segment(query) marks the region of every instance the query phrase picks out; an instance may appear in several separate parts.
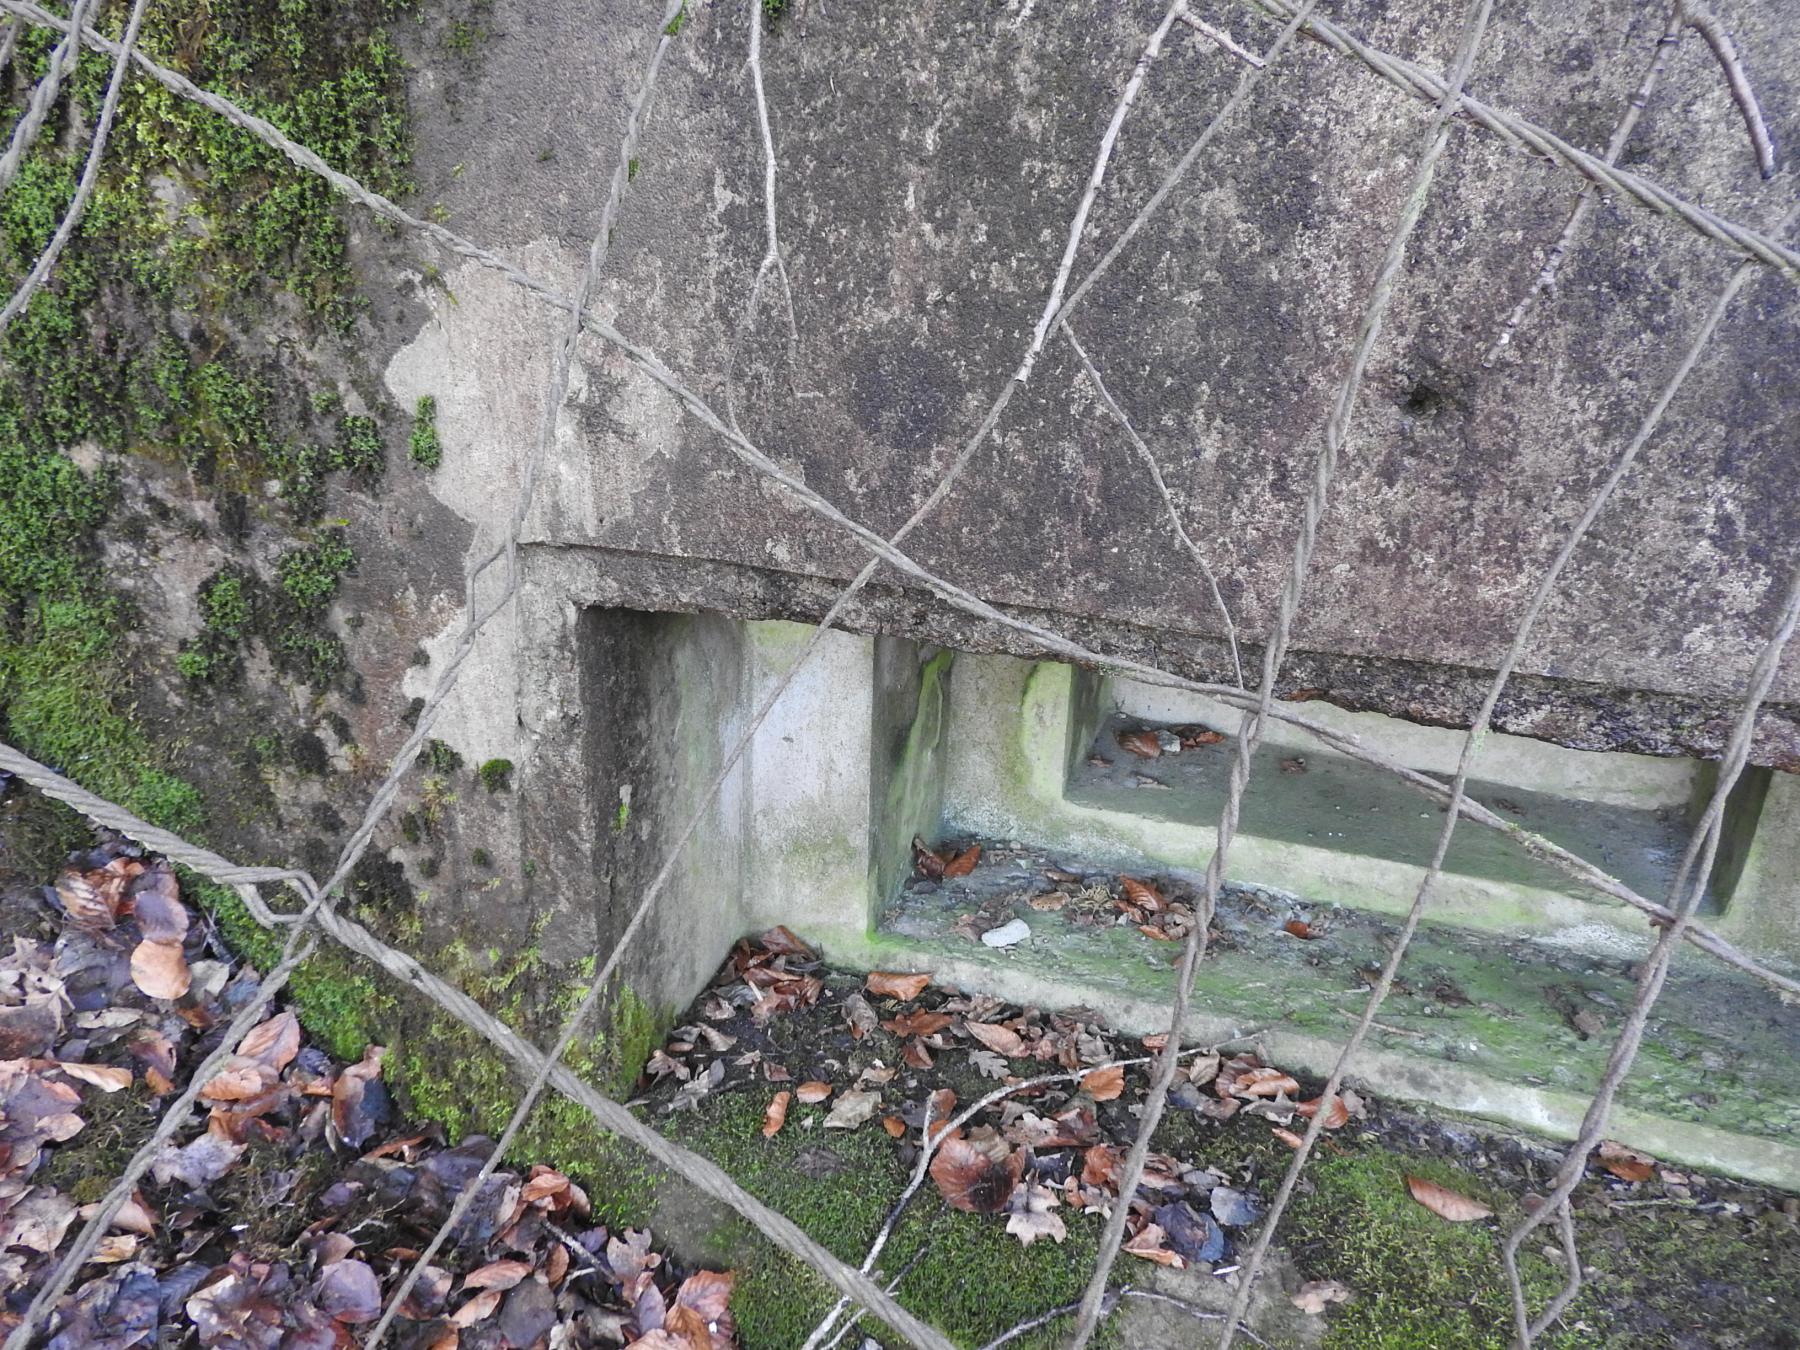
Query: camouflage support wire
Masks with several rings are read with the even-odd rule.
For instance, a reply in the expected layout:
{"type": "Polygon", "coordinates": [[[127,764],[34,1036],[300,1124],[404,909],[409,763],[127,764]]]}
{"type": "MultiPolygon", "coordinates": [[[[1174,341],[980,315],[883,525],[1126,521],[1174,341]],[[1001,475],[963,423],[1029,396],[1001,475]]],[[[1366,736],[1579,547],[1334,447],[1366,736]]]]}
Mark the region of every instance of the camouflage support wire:
{"type": "MultiPolygon", "coordinates": [[[[1752,260],[1739,274],[1753,266],[1770,265],[1791,277],[1800,276],[1800,255],[1774,239],[1689,204],[1649,180],[1614,169],[1527,122],[1492,109],[1460,92],[1468,61],[1464,59],[1449,81],[1369,47],[1328,21],[1312,18],[1313,0],[1303,5],[1280,0],[1241,0],[1288,22],[1285,31],[1259,64],[1229,43],[1225,47],[1250,65],[1229,102],[1087,277],[1063,300],[1087,214],[1098,192],[1119,126],[1171,23],[1179,18],[1216,43],[1220,35],[1186,13],[1185,2],[1177,0],[1147,46],[1109,126],[1087,188],[1078,207],[1065,254],[1023,363],[936,489],[890,541],[844,515],[770,459],[651,354],[586,308],[587,291],[604,251],[604,228],[577,296],[569,296],[439,225],[418,219],[347,176],[331,170],[316,155],[224,98],[200,89],[133,50],[129,31],[125,43],[116,43],[83,24],[87,5],[78,3],[73,21],[64,21],[25,0],[0,0],[0,11],[68,34],[56,50],[72,62],[78,33],[92,47],[114,54],[121,69],[128,59],[157,82],[231,120],[325,180],[341,194],[471,260],[496,269],[571,317],[564,350],[582,328],[612,345],[669,392],[701,422],[723,438],[733,454],[764,477],[784,487],[799,504],[847,532],[874,556],[868,568],[843,592],[814,636],[814,643],[882,561],[924,585],[967,613],[1026,635],[1048,652],[1095,664],[1159,684],[1210,694],[1245,712],[1245,735],[1255,734],[1269,717],[1301,727],[1324,743],[1395,774],[1423,793],[1448,802],[1450,825],[1463,816],[1500,830],[1533,855],[1546,859],[1590,885],[1639,908],[1665,924],[1656,952],[1664,955],[1678,939],[1688,941],[1790,993],[1800,988],[1792,980],[1760,965],[1691,920],[1691,910],[1718,839],[1715,828],[1704,842],[1698,834],[1689,859],[1699,857],[1698,880],[1689,892],[1676,891],[1670,908],[1648,901],[1592,865],[1540,839],[1509,829],[1483,807],[1457,799],[1459,794],[1340,733],[1288,709],[1269,706],[1269,666],[1280,664],[1279,641],[1265,655],[1265,683],[1259,694],[1179,678],[1144,663],[1117,660],[1089,650],[1048,629],[1017,619],[923,568],[898,549],[897,544],[930,513],[997,422],[1014,390],[1026,381],[1048,335],[1084,297],[1174,187],[1219,125],[1297,31],[1355,58],[1413,95],[1440,105],[1427,162],[1440,153],[1446,115],[1460,114],[1512,142],[1540,151],[1589,180],[1611,187],[1644,207],[1679,220],[1701,234],[1748,254],[1752,260]]],[[[360,856],[398,795],[400,778],[420,750],[432,718],[455,682],[459,668],[488,620],[512,599],[518,584],[517,554],[519,531],[529,505],[538,459],[529,460],[508,535],[467,571],[468,620],[455,651],[413,733],[396,756],[387,779],[372,798],[364,818],[346,844],[331,878],[321,887],[304,874],[281,868],[242,868],[141,822],[5,746],[0,746],[0,765],[51,795],[213,879],[238,887],[260,923],[291,925],[284,955],[257,1000],[243,1010],[222,1044],[196,1074],[184,1098],[189,1105],[221,1056],[229,1053],[311,946],[310,927],[314,925],[414,988],[492,1042],[504,1054],[588,1109],[600,1123],[642,1146],[664,1163],[682,1170],[709,1191],[760,1225],[779,1245],[817,1269],[832,1284],[920,1345],[942,1346],[942,1337],[919,1323],[862,1273],[845,1267],[784,1218],[764,1208],[715,1167],[664,1139],[559,1064],[562,1045],[549,1057],[530,1046],[454,988],[335,911],[329,899],[360,856]],[[258,885],[293,884],[306,902],[297,914],[276,914],[261,900],[258,885]],[[478,604],[477,585],[493,563],[505,559],[505,576],[498,595],[478,604]]],[[[1404,217],[1376,288],[1376,302],[1358,343],[1358,357],[1329,431],[1315,498],[1328,486],[1332,441],[1340,440],[1358,369],[1376,335],[1382,294],[1397,274],[1410,225],[1404,217]]],[[[27,1318],[7,1344],[24,1345],[34,1327],[55,1302],[102,1231],[110,1210],[105,1202],[32,1306],[27,1318]]],[[[1749,730],[1780,651],[1777,642],[1759,665],[1760,686],[1753,686],[1734,740],[1733,753],[1740,768],[1748,754],[1749,730]]],[[[752,62],[769,185],[767,208],[773,224],[774,145],[763,98],[756,29],[752,29],[752,62]]],[[[1589,1114],[1603,1125],[1610,1092],[1628,1069],[1637,1040],[1623,1036],[1614,1068],[1589,1114]]],[[[151,1154],[147,1145],[127,1170],[130,1175],[108,1198],[112,1210],[123,1200],[151,1154]]],[[[567,363],[562,362],[547,391],[546,418],[551,427],[560,404],[559,387],[566,389],[567,363]]],[[[159,1121],[158,1135],[167,1138],[186,1116],[180,1100],[159,1121]]],[[[1645,1016],[1661,984],[1660,974],[1642,988],[1637,1012],[1645,1016]]],[[[1299,583],[1291,578],[1291,602],[1284,591],[1284,631],[1299,600],[1299,583]]],[[[617,174],[602,219],[609,222],[622,190],[617,174]]],[[[646,910],[674,860],[673,853],[639,909],[646,910]]],[[[1407,211],[1414,214],[1430,175],[1424,173],[1407,211]]],[[[790,671],[758,713],[758,721],[794,674],[790,671]]],[[[783,267],[772,227],[768,239],[777,270],[783,267]]],[[[1225,1337],[1228,1341],[1236,1326],[1235,1317],[1226,1319],[1225,1337]]],[[[1532,1333],[1521,1315],[1521,1336],[1527,1344],[1532,1333]]],[[[1572,1153],[1575,1178],[1579,1176],[1580,1153],[1572,1153]]],[[[1317,515],[1309,502],[1310,529],[1316,529],[1317,515]]],[[[95,144],[89,167],[97,164],[101,145],[95,144]]],[[[1781,641],[1795,624],[1791,611],[1781,641]]],[[[642,98],[633,112],[632,129],[642,108],[642,98]]],[[[33,97],[33,108],[45,91],[42,84],[33,97]]],[[[54,87],[43,99],[45,110],[54,96],[54,87]]],[[[1485,2],[1475,6],[1485,22],[1485,2]]],[[[676,843],[677,852],[693,826],[676,843]]],[[[1560,1309],[1560,1302],[1541,1321],[1560,1309]]],[[[1472,58],[1472,42],[1464,55],[1472,58]]]]}

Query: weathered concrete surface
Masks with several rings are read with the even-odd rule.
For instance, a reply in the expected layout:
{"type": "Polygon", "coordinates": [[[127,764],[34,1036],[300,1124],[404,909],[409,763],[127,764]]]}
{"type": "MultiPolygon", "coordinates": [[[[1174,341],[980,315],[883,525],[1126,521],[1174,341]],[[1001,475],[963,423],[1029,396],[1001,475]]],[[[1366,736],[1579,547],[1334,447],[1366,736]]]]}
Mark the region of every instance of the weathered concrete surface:
{"type": "MultiPolygon", "coordinates": [[[[697,5],[670,52],[600,306],[828,497],[870,525],[892,529],[929,489],[1021,353],[1113,100],[1160,8],[1151,3],[1049,9],[1011,5],[841,6],[776,25],[764,45],[798,342],[788,342],[782,297],[767,292],[726,379],[762,243],[761,157],[744,69],[744,5],[697,5]]],[[[1452,725],[1466,718],[1537,573],[1635,425],[1732,262],[1678,226],[1609,202],[1494,370],[1480,363],[1572,204],[1572,180],[1465,126],[1456,132],[1374,361],[1325,528],[1289,677],[1345,703],[1452,725]]],[[[1300,43],[1075,318],[1075,326],[1154,450],[1248,637],[1265,631],[1318,435],[1425,113],[1357,65],[1300,43]]],[[[1570,744],[1674,753],[1716,753],[1725,723],[1719,704],[1740,686],[1800,545],[1792,454],[1800,401],[1784,337],[1800,313],[1788,284],[1764,276],[1748,289],[1546,613],[1499,725],[1570,744]]],[[[958,490],[913,540],[915,556],[974,588],[1096,641],[1214,675],[1224,672],[1217,627],[1141,467],[1056,341],[958,490]]],[[[650,34],[637,6],[500,5],[459,118],[425,126],[420,178],[459,228],[564,279],[589,227],[650,34]]],[[[543,543],[756,568],[806,581],[848,577],[863,555],[759,484],[617,355],[588,345],[532,530],[543,543]]],[[[475,467],[438,485],[442,499],[479,521],[535,428],[544,342],[522,331],[505,285],[446,258],[426,326],[389,368],[389,387],[438,393],[449,452],[475,467]]],[[[1658,8],[1562,0],[1495,21],[1471,87],[1594,149],[1639,79],[1663,18],[1658,8]]],[[[1678,49],[1624,161],[1718,211],[1767,227],[1781,193],[1760,180],[1716,63],[1695,40],[1678,49]]],[[[1239,68],[1201,38],[1178,32],[1126,127],[1089,238],[1111,239],[1225,98],[1239,68]]],[[[1780,146],[1800,137],[1800,12],[1764,5],[1728,15],[1780,146]]],[[[1353,7],[1335,16],[1380,46],[1441,69],[1460,6],[1353,7]]],[[[872,596],[867,625],[981,646],[982,634],[904,594],[872,596]]],[[[1767,763],[1800,764],[1800,728],[1772,716],[1757,754],[1767,763]]],[[[1275,25],[1223,0],[1204,12],[1256,47],[1275,25]]],[[[1800,699],[1800,661],[1789,661],[1776,697],[1800,699]]]]}

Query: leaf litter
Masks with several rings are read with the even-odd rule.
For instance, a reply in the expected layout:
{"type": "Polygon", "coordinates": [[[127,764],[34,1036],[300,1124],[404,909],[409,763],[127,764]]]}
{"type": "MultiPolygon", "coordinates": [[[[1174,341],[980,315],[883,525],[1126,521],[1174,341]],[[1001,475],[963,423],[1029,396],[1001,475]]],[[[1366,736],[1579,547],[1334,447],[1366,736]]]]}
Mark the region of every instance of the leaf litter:
{"type": "MultiPolygon", "coordinates": [[[[279,1009],[255,1027],[201,1089],[193,1123],[165,1146],[44,1329],[49,1350],[165,1343],[292,1350],[354,1345],[366,1332],[493,1145],[475,1135],[450,1148],[435,1127],[416,1133],[397,1119],[384,1083],[382,1046],[343,1066],[309,1044],[293,1011],[279,1009]]],[[[0,1335],[7,1334],[91,1209],[52,1183],[59,1149],[80,1150],[97,1101],[119,1101],[131,1134],[148,1137],[162,1101],[197,1067],[234,1011],[256,994],[258,973],[227,961],[209,923],[183,900],[173,868],[125,840],[108,837],[74,857],[43,895],[35,918],[56,930],[52,942],[16,934],[0,964],[0,1286],[0,1335]]],[[[729,1273],[688,1269],[653,1248],[649,1233],[596,1226],[585,1190],[555,1169],[495,1170],[450,1242],[401,1306],[396,1343],[439,1350],[633,1344],[666,1350],[726,1350],[736,1344],[729,1273]]],[[[752,966],[766,1015],[816,999],[817,980],[786,963],[794,953],[765,949],[752,966]]],[[[710,1028],[687,1028],[697,1043],[722,1053],[735,1039],[710,1028]]],[[[686,1067],[667,1054],[671,1074],[686,1067]]]]}

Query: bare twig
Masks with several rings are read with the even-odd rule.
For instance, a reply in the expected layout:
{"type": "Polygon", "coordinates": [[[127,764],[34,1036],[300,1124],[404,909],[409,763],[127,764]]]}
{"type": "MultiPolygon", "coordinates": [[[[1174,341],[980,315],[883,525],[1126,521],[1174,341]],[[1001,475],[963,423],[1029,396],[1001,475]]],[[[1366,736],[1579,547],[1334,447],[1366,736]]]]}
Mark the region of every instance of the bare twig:
{"type": "Polygon", "coordinates": [[[82,218],[102,168],[104,153],[116,114],[130,55],[135,48],[148,0],[135,0],[114,66],[77,190],[52,239],[0,313],[0,335],[26,306],[34,293],[48,276],[82,218]]]}
{"type": "Polygon", "coordinates": [[[1772,178],[1776,168],[1773,142],[1744,65],[1728,32],[1717,17],[1698,0],[1678,0],[1686,25],[1699,32],[1724,71],[1731,94],[1744,120],[1760,174],[1764,180],[1772,178]]]}
{"type": "MultiPolygon", "coordinates": [[[[1185,939],[1171,1010],[1169,1039],[1159,1060],[1134,1142],[1121,1172],[1121,1194],[1135,1193],[1176,1071],[1175,1054],[1223,879],[1253,761],[1273,700],[1274,685],[1303,595],[1318,530],[1366,369],[1448,137],[1450,113],[1471,69],[1491,11],[1492,0],[1471,0],[1464,22],[1454,71],[1431,119],[1411,183],[1372,286],[1346,372],[1327,425],[1278,608],[1274,630],[1265,648],[1256,710],[1244,713],[1234,749],[1230,781],[1194,927],[1185,939]]],[[[1125,1236],[1126,1206],[1110,1214],[1070,1348],[1083,1350],[1098,1324],[1101,1298],[1125,1236]]],[[[1229,1345],[1248,1296],[1244,1284],[1221,1334],[1221,1350],[1229,1345]]]]}
{"type": "Polygon", "coordinates": [[[1205,556],[1186,529],[1153,453],[1137,431],[1128,416],[1112,396],[1103,379],[1068,323],[1064,321],[1059,326],[1103,402],[1119,423],[1146,466],[1172,527],[1200,570],[1208,585],[1213,603],[1221,619],[1230,650],[1236,683],[1241,687],[1245,683],[1236,629],[1216,578],[1205,556]]]}
{"type": "MultiPolygon", "coordinates": [[[[1491,368],[1512,337],[1537,295],[1553,287],[1565,257],[1573,246],[1599,198],[1595,185],[1586,181],[1578,193],[1569,217],[1527,293],[1516,304],[1482,362],[1483,368],[1491,368]]],[[[1683,27],[1681,1],[1675,0],[1663,31],[1652,51],[1650,61],[1637,89],[1624,110],[1609,139],[1603,163],[1609,166],[1615,165],[1661,79],[1670,53],[1679,43],[1683,27]]]]}
{"type": "Polygon", "coordinates": [[[1184,8],[1180,16],[1183,22],[1226,52],[1254,68],[1260,69],[1265,63],[1264,59],[1249,51],[1234,40],[1229,33],[1195,16],[1191,11],[1184,8]]]}

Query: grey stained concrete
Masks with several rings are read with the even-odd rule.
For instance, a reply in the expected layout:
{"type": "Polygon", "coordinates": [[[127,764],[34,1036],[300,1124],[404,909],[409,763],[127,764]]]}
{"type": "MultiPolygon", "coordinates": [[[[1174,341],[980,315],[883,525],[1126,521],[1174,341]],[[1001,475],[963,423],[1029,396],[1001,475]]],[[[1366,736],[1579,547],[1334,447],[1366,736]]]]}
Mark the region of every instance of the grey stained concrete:
{"type": "MultiPolygon", "coordinates": [[[[601,309],[857,519],[891,529],[930,488],[1023,351],[1107,115],[1160,5],[993,5],[818,5],[775,26],[764,44],[797,343],[777,290],[739,327],[762,248],[762,164],[744,63],[744,4],[696,4],[669,56],[601,293],[601,309]]],[[[1571,178],[1469,126],[1458,127],[1368,379],[1326,525],[1288,677],[1345,703],[1452,724],[1466,717],[1537,572],[1634,426],[1732,262],[1672,222],[1608,201],[1493,369],[1480,363],[1573,203],[1571,178]]],[[[1275,71],[1076,317],[1076,327],[1151,447],[1248,636],[1265,630],[1319,433],[1425,114],[1360,66],[1304,41],[1275,71]]],[[[1547,612],[1499,724],[1570,745],[1711,753],[1800,544],[1792,453],[1800,405],[1788,334],[1800,312],[1789,283],[1765,276],[1749,288],[1547,612]]],[[[1220,675],[1219,627],[1137,461],[1061,343],[1053,341],[1033,380],[913,547],[920,559],[982,592],[1119,649],[1220,675]]],[[[421,118],[420,179],[458,228],[566,281],[595,217],[625,105],[652,38],[641,5],[499,5],[471,73],[420,75],[420,105],[452,112],[421,118]]],[[[841,580],[863,561],[854,547],[758,483],[618,354],[586,345],[531,532],[542,543],[841,580]]],[[[436,493],[482,532],[535,433],[550,314],[478,269],[441,257],[394,332],[389,390],[438,396],[447,455],[436,493]]],[[[1642,72],[1663,19],[1659,5],[1561,1],[1498,16],[1472,83],[1479,95],[1598,149],[1642,72]]],[[[1623,161],[1711,208],[1768,227],[1784,209],[1781,185],[1762,183],[1716,62],[1691,38],[1679,50],[1623,161]]],[[[1203,38],[1178,29],[1125,129],[1077,268],[1084,271],[1223,101],[1240,67],[1203,38]]],[[[1800,10],[1746,5],[1728,16],[1780,147],[1800,137],[1800,10]]],[[[1460,6],[1430,3],[1334,6],[1336,19],[1397,54],[1442,67],[1460,6]]],[[[1270,42],[1276,25],[1231,0],[1201,7],[1251,48],[1270,42]]],[[[918,634],[932,605],[888,591],[865,622],[918,634]]],[[[1800,729],[1785,712],[1767,719],[1759,759],[1800,763],[1800,729]]],[[[1800,664],[1790,661],[1776,698],[1800,698],[1800,664]]],[[[957,646],[993,641],[959,619],[957,646]]]]}

